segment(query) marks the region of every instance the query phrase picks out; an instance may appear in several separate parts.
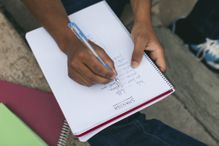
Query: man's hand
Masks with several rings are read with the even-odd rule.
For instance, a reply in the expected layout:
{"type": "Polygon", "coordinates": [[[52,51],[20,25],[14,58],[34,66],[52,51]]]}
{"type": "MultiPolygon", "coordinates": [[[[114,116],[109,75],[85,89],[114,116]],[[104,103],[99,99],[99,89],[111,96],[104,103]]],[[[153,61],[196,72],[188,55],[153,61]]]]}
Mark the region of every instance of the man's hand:
{"type": "Polygon", "coordinates": [[[162,46],[160,45],[159,41],[156,36],[153,30],[149,27],[147,27],[145,23],[141,22],[138,22],[134,24],[132,31],[132,35],[135,47],[134,48],[132,59],[132,67],[136,68],[140,63],[144,54],[144,50],[145,51],[149,52],[149,54],[152,60],[154,60],[157,65],[162,72],[163,72],[166,70],[166,66],[164,54],[164,50],[162,46]]]}
{"type": "MultiPolygon", "coordinates": [[[[22,0],[27,7],[29,8],[32,13],[47,30],[55,40],[59,46],[62,51],[67,55],[68,59],[68,67],[69,77],[71,78],[80,84],[87,86],[91,86],[91,85],[100,83],[101,84],[107,83],[111,81],[115,76],[115,71],[110,71],[106,69],[103,65],[99,63],[92,53],[79,41],[73,33],[67,26],[69,21],[67,15],[63,6],[60,0],[22,0]]],[[[110,58],[104,51],[104,50],[93,43],[94,48],[96,48],[97,53],[101,56],[105,63],[106,63],[114,70],[115,70],[113,62],[110,58]]]]}
{"type": "Polygon", "coordinates": [[[134,50],[132,58],[132,67],[137,67],[140,63],[145,51],[147,51],[152,59],[153,59],[161,71],[163,72],[166,70],[166,66],[163,47],[161,46],[153,30],[151,20],[151,0],[131,0],[132,7],[134,16],[134,25],[132,31],[132,35],[135,47],[134,50]]]}
{"type": "Polygon", "coordinates": [[[61,48],[66,51],[64,51],[68,58],[68,74],[70,78],[82,85],[89,86],[91,86],[95,84],[105,84],[111,81],[115,78],[116,74],[116,73],[113,61],[111,59],[104,50],[92,42],[90,42],[96,50],[96,51],[101,58],[102,58],[104,62],[108,64],[113,70],[111,71],[103,66],[92,53],[87,47],[71,34],[73,36],[59,43],[60,48],[61,48]]]}

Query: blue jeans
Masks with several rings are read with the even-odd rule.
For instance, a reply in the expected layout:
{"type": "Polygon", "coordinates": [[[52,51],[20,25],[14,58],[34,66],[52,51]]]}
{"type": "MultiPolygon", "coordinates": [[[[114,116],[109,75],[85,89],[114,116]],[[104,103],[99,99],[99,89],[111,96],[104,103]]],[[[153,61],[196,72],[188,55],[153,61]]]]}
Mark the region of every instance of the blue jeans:
{"type": "Polygon", "coordinates": [[[219,0],[199,0],[190,14],[186,19],[185,21],[187,21],[191,27],[195,29],[200,35],[214,39],[219,39],[219,0]]]}
{"type": "Polygon", "coordinates": [[[141,113],[137,113],[125,119],[120,122],[115,124],[108,128],[102,131],[88,141],[93,146],[206,146],[206,145],[170,127],[159,121],[154,119],[150,120],[145,120],[145,116],[141,113]]]}
{"type": "MultiPolygon", "coordinates": [[[[141,113],[137,113],[107,128],[99,133],[89,140],[90,146],[206,146],[206,145],[180,132],[168,126],[157,120],[145,120],[145,116],[141,113]]],[[[62,0],[63,3],[68,14],[70,14],[76,11],[86,7],[101,0],[62,0]]],[[[124,4],[129,0],[107,0],[107,1],[117,15],[120,15],[122,11],[124,4]]]]}

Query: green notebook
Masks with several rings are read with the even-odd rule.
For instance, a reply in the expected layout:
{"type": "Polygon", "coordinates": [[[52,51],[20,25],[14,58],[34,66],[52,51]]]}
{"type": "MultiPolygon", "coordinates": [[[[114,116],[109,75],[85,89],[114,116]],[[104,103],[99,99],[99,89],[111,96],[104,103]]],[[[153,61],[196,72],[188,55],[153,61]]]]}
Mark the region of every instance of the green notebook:
{"type": "Polygon", "coordinates": [[[47,146],[47,144],[38,136],[17,117],[7,108],[4,104],[0,103],[0,146],[47,146]]]}

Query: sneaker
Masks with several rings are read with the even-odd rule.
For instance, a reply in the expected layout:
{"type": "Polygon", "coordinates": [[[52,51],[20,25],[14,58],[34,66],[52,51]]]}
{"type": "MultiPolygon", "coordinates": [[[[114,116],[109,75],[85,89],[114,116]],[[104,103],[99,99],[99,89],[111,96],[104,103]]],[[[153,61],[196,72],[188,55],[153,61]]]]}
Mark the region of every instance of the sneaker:
{"type": "MultiPolygon", "coordinates": [[[[204,62],[207,66],[208,67],[213,70],[217,72],[219,72],[219,40],[214,40],[207,38],[206,41],[203,37],[203,43],[197,44],[190,44],[190,43],[187,39],[187,41],[184,40],[189,38],[184,38],[179,34],[176,32],[177,22],[184,19],[184,17],[178,19],[171,24],[170,24],[168,28],[174,33],[180,36],[185,43],[189,46],[191,52],[193,52],[200,60],[200,61],[204,62]]],[[[195,35],[197,35],[196,33],[195,35]]]]}
{"type": "Polygon", "coordinates": [[[202,61],[209,67],[214,70],[219,71],[219,40],[212,40],[208,38],[207,37],[206,42],[205,42],[201,44],[192,44],[188,46],[190,46],[190,50],[202,61]]]}

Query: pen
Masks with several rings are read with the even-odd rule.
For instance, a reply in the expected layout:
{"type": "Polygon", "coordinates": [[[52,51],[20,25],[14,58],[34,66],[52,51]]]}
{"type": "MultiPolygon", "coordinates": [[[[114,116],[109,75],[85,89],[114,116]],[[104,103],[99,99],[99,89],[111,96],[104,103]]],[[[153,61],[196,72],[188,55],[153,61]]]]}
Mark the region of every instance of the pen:
{"type": "MultiPolygon", "coordinates": [[[[89,42],[89,41],[82,31],[81,30],[76,24],[77,23],[71,22],[69,22],[68,27],[72,30],[79,40],[81,40],[86,46],[93,54],[102,65],[109,70],[114,72],[110,66],[102,60],[102,58],[97,54],[95,50],[89,42]]],[[[115,80],[118,86],[120,85],[119,82],[119,80],[116,76],[115,80]]]]}

